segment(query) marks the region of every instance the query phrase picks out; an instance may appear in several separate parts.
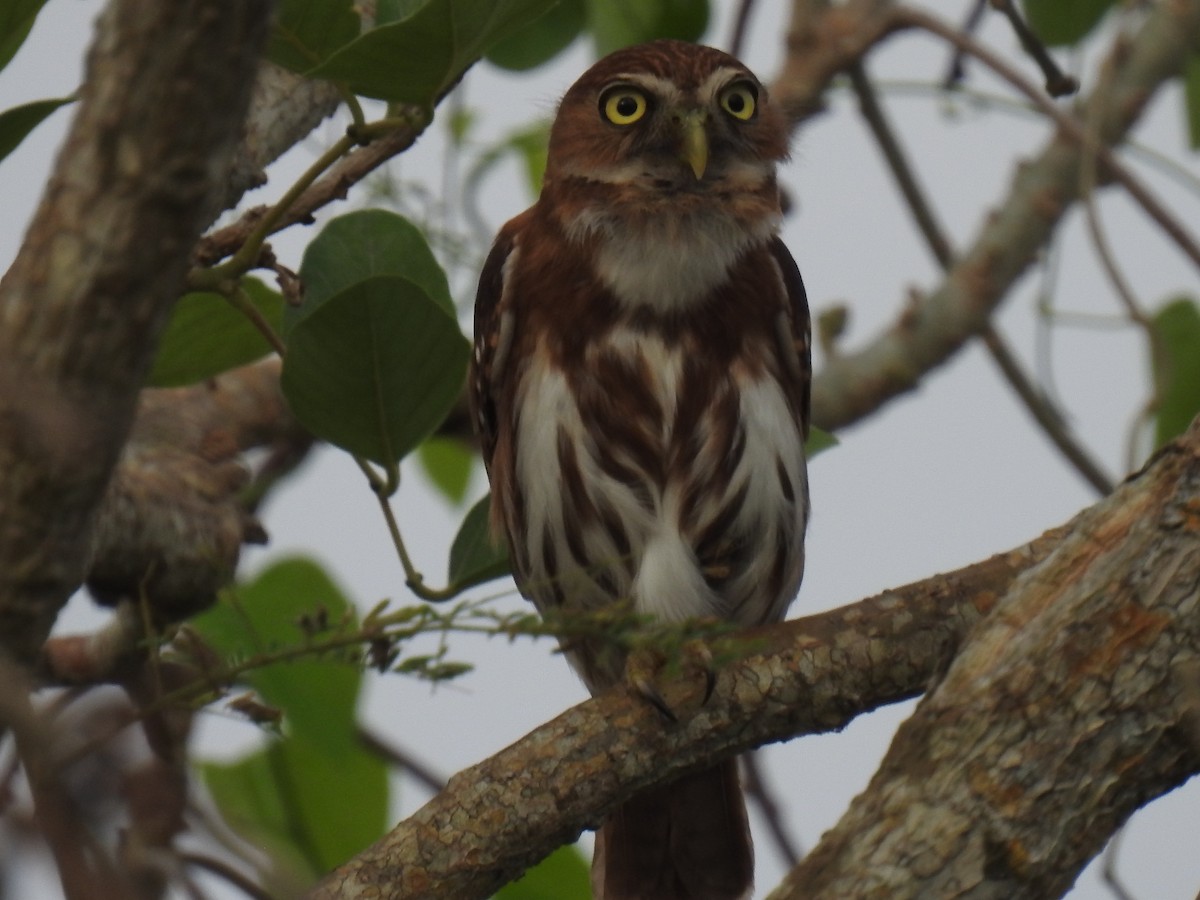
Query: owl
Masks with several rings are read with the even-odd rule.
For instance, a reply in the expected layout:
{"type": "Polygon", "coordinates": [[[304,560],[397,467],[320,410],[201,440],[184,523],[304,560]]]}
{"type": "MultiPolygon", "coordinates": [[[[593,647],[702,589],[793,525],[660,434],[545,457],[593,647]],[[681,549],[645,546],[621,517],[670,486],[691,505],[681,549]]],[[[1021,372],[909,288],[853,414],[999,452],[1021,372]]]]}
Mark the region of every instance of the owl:
{"type": "MultiPolygon", "coordinates": [[[[596,63],[564,94],[551,130],[544,184],[537,203],[501,228],[482,271],[477,294],[470,396],[492,489],[492,527],[508,542],[518,587],[542,611],[595,611],[619,602],[666,623],[713,616],[748,626],[781,620],[801,583],[809,505],[804,443],[809,424],[810,320],[799,269],[778,235],[781,217],[776,168],[788,153],[785,120],[754,73],[720,50],[676,41],[658,41],[614,52],[596,63]]],[[[747,896],[752,883],[752,849],[735,759],[636,795],[598,830],[592,876],[596,896],[608,900],[722,900],[747,896]]],[[[567,657],[593,694],[624,680],[625,658],[620,650],[599,638],[572,642],[567,657]]]]}

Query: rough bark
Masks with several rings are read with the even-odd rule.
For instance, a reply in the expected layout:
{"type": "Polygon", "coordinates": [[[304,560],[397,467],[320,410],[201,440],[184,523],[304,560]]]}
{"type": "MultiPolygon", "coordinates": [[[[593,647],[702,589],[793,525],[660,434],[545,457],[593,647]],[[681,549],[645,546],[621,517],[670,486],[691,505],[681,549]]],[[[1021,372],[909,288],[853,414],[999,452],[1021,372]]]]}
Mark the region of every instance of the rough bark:
{"type": "Polygon", "coordinates": [[[835,828],[771,897],[1031,898],[1060,896],[1123,821],[1144,802],[1177,786],[1198,770],[1200,750],[1194,729],[1200,673],[1200,419],[1183,441],[1166,449],[1141,476],[1077,518],[1069,534],[1043,563],[1019,576],[1000,605],[971,636],[939,684],[900,729],[877,775],[835,828]]]}
{"type": "Polygon", "coordinates": [[[264,60],[259,67],[243,133],[231,165],[228,188],[223,201],[224,208],[232,208],[245,192],[267,182],[266,167],[306,136],[325,119],[333,114],[341,103],[341,97],[335,85],[329,82],[305,78],[264,60]]]}
{"type": "Polygon", "coordinates": [[[190,249],[218,207],[266,30],[270,4],[261,0],[115,0],[99,20],[79,107],[44,197],[17,258],[0,285],[0,579],[0,632],[5,650],[28,662],[33,659],[60,607],[84,578],[93,516],[132,420],[138,392],[172,301],[181,293],[190,249]]]}
{"type": "Polygon", "coordinates": [[[842,727],[859,713],[921,692],[950,669],[913,722],[905,726],[877,779],[838,827],[780,889],[779,897],[944,896],[1024,897],[1057,896],[1132,810],[1180,783],[1200,767],[1200,751],[1185,727],[1194,717],[1200,651],[1200,420],[1186,435],[1108,498],[1031,544],[948,576],[942,576],[838,610],[750,635],[737,645],[743,657],[721,669],[713,697],[701,706],[703,687],[695,677],[665,684],[665,698],[681,715],[678,725],[665,725],[656,710],[619,690],[579,705],[490,759],[455,776],[444,791],[380,842],[336,871],[313,892],[312,898],[481,898],[557,846],[574,838],[639,789],[765,742],[842,727]]]}

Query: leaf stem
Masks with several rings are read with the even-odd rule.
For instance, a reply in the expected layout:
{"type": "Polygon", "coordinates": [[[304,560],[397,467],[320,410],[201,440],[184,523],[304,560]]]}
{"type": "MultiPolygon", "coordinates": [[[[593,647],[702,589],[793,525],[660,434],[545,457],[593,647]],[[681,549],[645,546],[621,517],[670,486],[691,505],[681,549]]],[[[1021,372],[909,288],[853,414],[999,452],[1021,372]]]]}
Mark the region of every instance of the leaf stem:
{"type": "Polygon", "coordinates": [[[210,272],[213,277],[224,278],[240,276],[253,267],[259,256],[262,246],[276,224],[284,215],[295,200],[331,166],[354,147],[357,142],[348,133],[335,141],[289,188],[276,204],[268,210],[252,231],[243,244],[229,260],[212,268],[210,272]]]}
{"type": "Polygon", "coordinates": [[[283,357],[286,352],[286,347],[281,337],[263,315],[261,311],[257,308],[239,280],[231,291],[224,294],[229,303],[246,317],[263,336],[279,356],[283,357]]]}

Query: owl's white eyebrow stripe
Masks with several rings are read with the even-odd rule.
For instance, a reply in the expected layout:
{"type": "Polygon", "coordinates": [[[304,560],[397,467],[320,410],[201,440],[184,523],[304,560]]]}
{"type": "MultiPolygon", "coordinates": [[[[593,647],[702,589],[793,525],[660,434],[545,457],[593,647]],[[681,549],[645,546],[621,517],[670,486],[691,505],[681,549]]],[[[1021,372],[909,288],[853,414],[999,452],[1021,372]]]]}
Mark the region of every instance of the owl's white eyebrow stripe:
{"type": "MultiPolygon", "coordinates": [[[[670,102],[678,100],[682,93],[677,85],[668,79],[645,73],[623,73],[616,76],[605,89],[623,83],[640,87],[662,100],[670,102]]],[[[747,80],[747,73],[740,68],[725,66],[713,71],[698,88],[696,96],[704,102],[710,102],[717,92],[732,82],[740,80],[747,80]]]]}
{"type": "Polygon", "coordinates": [[[698,96],[706,101],[710,100],[718,91],[735,81],[752,81],[743,69],[725,66],[715,70],[706,78],[697,91],[698,96]]]}
{"type": "Polygon", "coordinates": [[[644,73],[629,73],[616,76],[609,86],[624,83],[643,88],[649,93],[661,99],[673,100],[679,96],[680,92],[677,86],[669,80],[644,73]]]}

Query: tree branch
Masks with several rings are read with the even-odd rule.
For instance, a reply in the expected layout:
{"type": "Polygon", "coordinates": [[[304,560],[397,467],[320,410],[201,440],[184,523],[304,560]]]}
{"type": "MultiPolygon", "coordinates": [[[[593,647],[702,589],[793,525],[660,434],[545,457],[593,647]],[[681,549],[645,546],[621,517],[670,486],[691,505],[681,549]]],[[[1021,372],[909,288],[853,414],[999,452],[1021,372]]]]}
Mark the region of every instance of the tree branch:
{"type": "MultiPolygon", "coordinates": [[[[850,68],[851,83],[859,101],[862,114],[876,140],[901,193],[931,253],[944,271],[952,269],[955,253],[875,94],[874,89],[861,63],[850,68]]],[[[1043,431],[1083,478],[1101,495],[1109,493],[1114,487],[1099,465],[1075,438],[1062,415],[1025,374],[1016,358],[994,327],[989,324],[979,333],[984,345],[1004,377],[1043,431]]],[[[1091,154],[1085,154],[1084,163],[1093,158],[1091,154]]]]}
{"type": "Polygon", "coordinates": [[[17,258],[0,285],[0,529],[0,632],[5,647],[24,663],[33,660],[57,612],[84,576],[92,517],[132,421],[137,395],[171,304],[180,293],[189,251],[220,203],[231,151],[247,105],[255,64],[266,33],[270,4],[264,0],[115,0],[100,18],[77,113],[44,197],[17,258]]]}
{"type": "Polygon", "coordinates": [[[681,714],[679,724],[666,726],[656,709],[622,689],[612,691],[573,708],[485,762],[452,777],[446,789],[381,841],[332,874],[310,896],[324,900],[357,896],[368,885],[382,890],[378,897],[481,898],[560,845],[571,841],[639,789],[772,740],[839,729],[860,713],[919,694],[945,664],[964,635],[996,602],[1018,573],[1044,558],[1062,539],[1053,531],[1029,544],[956,572],[894,590],[845,608],[745,634],[712,648],[715,659],[737,658],[721,669],[713,695],[702,705],[705,686],[701,678],[662,684],[665,701],[681,714]]]}
{"type": "Polygon", "coordinates": [[[1106,501],[1082,513],[1052,555],[1017,579],[1005,598],[971,635],[941,681],[898,732],[876,776],[839,823],[771,896],[773,900],[854,896],[923,897],[1049,897],[1061,895],[1125,819],[1148,800],[1177,786],[1200,768],[1200,750],[1185,731],[1191,703],[1184,677],[1200,660],[1200,418],[1181,441],[1162,452],[1148,469],[1106,501]],[[903,855],[885,847],[904,846],[903,855]]]}
{"type": "MultiPolygon", "coordinates": [[[[1104,92],[1087,101],[1097,122],[1098,147],[1089,149],[1082,124],[1047,101],[1038,88],[1008,70],[1003,77],[1040,102],[1059,128],[1037,157],[1019,167],[1008,194],[939,286],[861,350],[832,357],[813,382],[813,421],[832,430],[859,420],[893,397],[915,387],[924,374],[949,359],[971,337],[981,332],[1004,296],[1042,250],[1062,216],[1079,197],[1079,173],[1084,152],[1096,152],[1102,171],[1112,176],[1115,159],[1108,148],[1122,142],[1157,89],[1178,74],[1191,49],[1200,44],[1200,3],[1194,1],[1156,5],[1136,37],[1115,47],[1110,62],[1112,77],[1104,92]]],[[[935,19],[910,9],[892,9],[889,4],[860,2],[831,10],[801,36],[789,35],[789,57],[772,94],[788,97],[794,113],[803,114],[813,106],[813,90],[835,65],[845,68],[883,36],[905,27],[941,28],[935,19]],[[835,61],[832,50],[814,51],[817,60],[802,60],[816,34],[831,40],[849,28],[835,61]]],[[[1151,211],[1186,252],[1192,253],[1191,242],[1126,172],[1122,184],[1151,211]]],[[[988,64],[1007,69],[997,59],[988,64]]]]}
{"type": "Polygon", "coordinates": [[[334,113],[342,100],[335,85],[330,82],[303,77],[264,60],[259,66],[244,129],[232,163],[227,190],[223,200],[223,208],[233,208],[244,192],[267,182],[265,168],[307,135],[323,120],[334,113]]]}
{"type": "Polygon", "coordinates": [[[895,784],[913,804],[904,808],[887,805],[888,791],[875,785],[853,809],[854,823],[809,856],[779,896],[861,896],[853,875],[866,884],[882,870],[863,858],[897,816],[913,830],[914,852],[889,858],[889,868],[921,870],[922,853],[935,839],[926,832],[947,819],[927,814],[943,803],[955,826],[944,842],[946,866],[956,864],[955,847],[974,853],[964,864],[1000,865],[1008,890],[981,896],[1050,896],[1049,886],[1068,884],[1116,825],[1138,806],[1181,782],[1200,766],[1196,744],[1176,735],[1194,704],[1173,673],[1200,656],[1200,419],[1185,437],[1117,491],[1064,526],[1004,555],[834,611],[755,631],[714,649],[717,659],[737,648],[741,656],[723,668],[707,704],[700,678],[664,684],[666,702],[683,713],[677,725],[666,725],[651,706],[618,688],[575,707],[484,762],[452,777],[447,788],[385,838],[334,872],[309,895],[314,900],[370,896],[385,898],[482,898],[559,845],[569,843],[636,791],[769,741],[838,729],[861,713],[923,692],[970,637],[915,724],[908,725],[877,782],[895,784]],[[813,879],[835,865],[844,878],[824,894],[813,893],[813,879]],[[931,745],[942,756],[935,765],[922,753],[931,745]],[[1045,801],[1048,784],[1057,790],[1053,804],[1045,801]]]}

